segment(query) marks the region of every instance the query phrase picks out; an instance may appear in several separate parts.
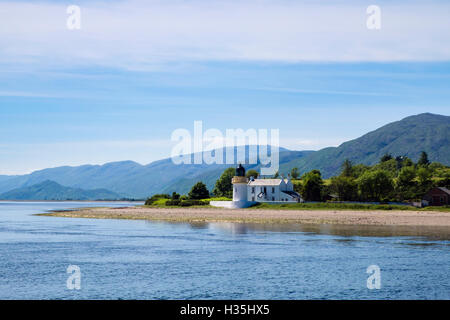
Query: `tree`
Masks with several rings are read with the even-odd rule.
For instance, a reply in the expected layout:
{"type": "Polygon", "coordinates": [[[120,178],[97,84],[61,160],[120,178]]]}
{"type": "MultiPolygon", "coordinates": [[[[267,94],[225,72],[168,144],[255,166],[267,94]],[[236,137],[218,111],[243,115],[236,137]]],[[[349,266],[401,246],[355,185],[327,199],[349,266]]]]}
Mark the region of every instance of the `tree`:
{"type": "Polygon", "coordinates": [[[416,174],[414,167],[410,166],[406,167],[403,167],[400,171],[398,177],[398,182],[397,180],[398,185],[405,186],[410,186],[413,184],[416,174]]]}
{"type": "Polygon", "coordinates": [[[213,190],[213,194],[216,196],[221,197],[226,197],[231,198],[232,196],[232,192],[233,188],[232,183],[232,179],[235,174],[235,168],[231,167],[225,170],[217,181],[216,180],[215,186],[213,190]]]}
{"type": "Polygon", "coordinates": [[[197,200],[210,198],[209,197],[209,192],[206,186],[202,181],[198,182],[193,186],[188,194],[190,200],[191,199],[197,200]]]}
{"type": "Polygon", "coordinates": [[[382,157],[381,156],[380,163],[383,162],[388,161],[392,159],[393,159],[391,154],[385,153],[382,157]]]}
{"type": "Polygon", "coordinates": [[[180,199],[180,194],[179,194],[175,192],[173,192],[172,195],[171,199],[174,200],[180,199]]]}
{"type": "Polygon", "coordinates": [[[381,162],[375,165],[373,169],[377,170],[381,170],[386,171],[392,174],[392,176],[396,176],[397,174],[398,168],[398,164],[396,160],[397,159],[391,159],[383,162],[381,162]]]}
{"type": "Polygon", "coordinates": [[[341,168],[342,168],[341,172],[341,176],[347,177],[351,177],[353,174],[353,166],[352,162],[348,159],[347,159],[342,163],[341,168]]]}
{"type": "Polygon", "coordinates": [[[403,157],[402,167],[403,166],[412,166],[414,165],[413,161],[409,158],[407,157],[403,157]]]}
{"type": "Polygon", "coordinates": [[[419,185],[422,191],[422,192],[426,192],[431,186],[432,185],[432,181],[431,179],[432,175],[431,170],[427,167],[422,167],[417,170],[417,176],[419,181],[419,185]]]}
{"type": "Polygon", "coordinates": [[[362,164],[355,164],[357,165],[353,165],[352,169],[353,177],[356,178],[360,177],[362,174],[370,169],[370,167],[362,164]]]}
{"type": "Polygon", "coordinates": [[[291,171],[290,173],[292,178],[295,179],[297,179],[299,177],[300,173],[297,167],[294,167],[291,171]]]}
{"type": "Polygon", "coordinates": [[[318,175],[320,177],[321,177],[321,173],[320,170],[315,169],[310,172],[310,173],[318,175]]]}
{"type": "Polygon", "coordinates": [[[393,190],[393,181],[388,172],[381,170],[374,170],[372,171],[366,171],[363,175],[358,178],[358,188],[360,192],[361,197],[363,200],[380,201],[386,200],[389,196],[393,190]]]}
{"type": "Polygon", "coordinates": [[[330,191],[336,194],[341,201],[349,201],[356,200],[358,195],[357,191],[358,191],[357,183],[355,181],[352,177],[345,176],[341,176],[336,177],[332,177],[331,180],[330,191]]]}
{"type": "Polygon", "coordinates": [[[302,186],[301,190],[303,199],[307,201],[321,201],[321,193],[323,185],[323,181],[322,180],[320,171],[316,170],[312,170],[311,172],[305,173],[302,177],[302,186]]]}
{"type": "Polygon", "coordinates": [[[252,177],[257,178],[259,175],[258,171],[253,169],[251,169],[246,172],[246,177],[248,178],[252,177]]]}
{"type": "Polygon", "coordinates": [[[399,170],[403,167],[411,166],[414,165],[414,164],[411,159],[406,156],[397,156],[395,159],[397,163],[397,169],[399,170]]]}
{"type": "Polygon", "coordinates": [[[420,166],[428,166],[430,163],[429,159],[428,161],[428,156],[426,152],[422,151],[421,154],[420,158],[417,164],[420,166]]]}
{"type": "Polygon", "coordinates": [[[416,172],[414,166],[406,166],[401,169],[398,176],[396,186],[396,192],[398,200],[402,201],[406,199],[412,199],[416,197],[417,193],[417,183],[415,182],[416,172]]]}

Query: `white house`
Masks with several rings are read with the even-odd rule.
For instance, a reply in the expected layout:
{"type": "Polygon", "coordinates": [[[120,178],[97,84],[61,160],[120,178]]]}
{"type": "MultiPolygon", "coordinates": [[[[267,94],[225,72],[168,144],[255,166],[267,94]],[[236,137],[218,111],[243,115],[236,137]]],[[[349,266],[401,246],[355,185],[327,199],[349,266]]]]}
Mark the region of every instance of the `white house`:
{"type": "Polygon", "coordinates": [[[288,178],[272,179],[255,179],[251,178],[247,185],[247,200],[255,202],[300,202],[301,198],[299,194],[294,191],[293,185],[289,176],[288,178]]]}
{"type": "Polygon", "coordinates": [[[303,202],[303,200],[299,194],[295,192],[290,177],[286,178],[272,179],[256,179],[252,177],[248,180],[245,175],[245,168],[240,164],[236,169],[236,175],[232,178],[233,190],[233,201],[211,201],[211,205],[215,206],[233,208],[246,208],[259,202],[272,203],[288,203],[303,202]]]}

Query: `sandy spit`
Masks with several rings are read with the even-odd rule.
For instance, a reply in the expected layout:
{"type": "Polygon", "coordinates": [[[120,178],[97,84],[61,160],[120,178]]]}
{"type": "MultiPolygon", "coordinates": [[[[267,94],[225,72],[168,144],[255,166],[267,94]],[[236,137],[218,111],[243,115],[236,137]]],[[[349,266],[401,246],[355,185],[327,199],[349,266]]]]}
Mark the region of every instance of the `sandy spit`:
{"type": "Polygon", "coordinates": [[[399,226],[429,226],[450,227],[450,212],[424,211],[388,211],[380,210],[375,211],[319,210],[286,210],[254,209],[250,210],[242,209],[235,210],[216,208],[155,208],[133,207],[124,207],[122,208],[89,208],[70,211],[58,211],[42,214],[49,216],[82,218],[147,220],[179,222],[234,222],[257,223],[289,223],[312,224],[370,225],[399,226]]]}

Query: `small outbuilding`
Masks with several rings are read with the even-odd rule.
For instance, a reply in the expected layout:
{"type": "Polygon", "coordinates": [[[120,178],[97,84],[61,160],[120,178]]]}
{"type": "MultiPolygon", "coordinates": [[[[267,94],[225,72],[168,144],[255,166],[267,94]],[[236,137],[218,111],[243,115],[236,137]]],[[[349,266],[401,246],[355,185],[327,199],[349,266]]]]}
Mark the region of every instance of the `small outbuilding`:
{"type": "Polygon", "coordinates": [[[444,187],[436,187],[431,189],[430,189],[427,194],[424,195],[423,199],[426,204],[431,206],[435,206],[450,205],[450,190],[444,187]]]}

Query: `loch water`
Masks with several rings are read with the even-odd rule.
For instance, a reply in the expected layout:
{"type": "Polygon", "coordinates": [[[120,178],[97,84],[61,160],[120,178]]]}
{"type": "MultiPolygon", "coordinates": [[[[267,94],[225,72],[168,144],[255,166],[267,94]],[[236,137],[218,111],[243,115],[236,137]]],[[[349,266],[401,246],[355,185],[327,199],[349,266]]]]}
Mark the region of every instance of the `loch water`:
{"type": "Polygon", "coordinates": [[[66,202],[0,202],[0,299],[450,299],[450,239],[446,230],[419,228],[363,227],[251,224],[219,223],[168,223],[143,221],[66,218],[34,215],[52,210],[99,206],[122,207],[130,203],[66,202]],[[367,268],[374,265],[380,268],[380,289],[368,289],[367,281],[373,274],[367,272],[367,268]],[[79,270],[80,289],[69,289],[75,274],[66,272],[69,266],[77,266],[79,270]]]}

